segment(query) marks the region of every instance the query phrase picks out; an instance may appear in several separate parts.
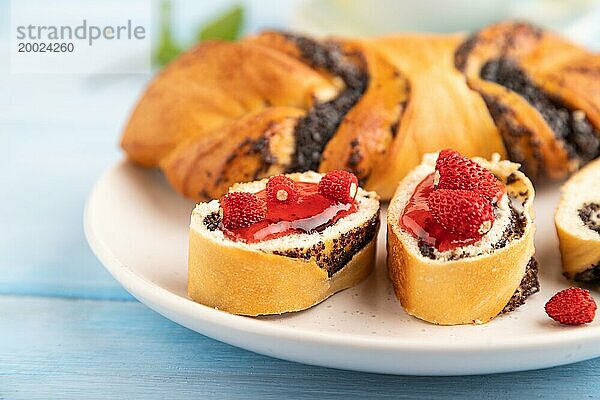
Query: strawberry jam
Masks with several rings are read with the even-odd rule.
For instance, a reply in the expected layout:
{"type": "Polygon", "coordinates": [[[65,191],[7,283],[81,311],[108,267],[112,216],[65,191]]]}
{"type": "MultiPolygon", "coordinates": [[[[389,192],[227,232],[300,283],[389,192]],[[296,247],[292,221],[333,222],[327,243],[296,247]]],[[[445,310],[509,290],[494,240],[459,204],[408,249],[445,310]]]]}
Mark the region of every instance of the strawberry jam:
{"type": "MultiPolygon", "coordinates": [[[[292,204],[268,202],[266,218],[262,221],[245,228],[228,229],[220,226],[226,236],[231,240],[252,243],[271,239],[295,233],[310,233],[319,232],[332,225],[341,218],[355,212],[357,208],[355,201],[348,203],[341,203],[318,194],[318,183],[295,182],[298,192],[298,201],[292,204]]],[[[266,190],[255,193],[258,197],[267,201],[266,190]]]]}
{"type": "Polygon", "coordinates": [[[430,174],[422,181],[417,186],[412,196],[406,206],[400,219],[400,225],[417,239],[424,242],[440,251],[445,251],[472,244],[478,241],[484,235],[476,235],[475,237],[467,238],[460,237],[448,231],[440,224],[435,221],[429,209],[427,201],[428,196],[434,189],[433,183],[434,179],[434,174],[430,174]]]}

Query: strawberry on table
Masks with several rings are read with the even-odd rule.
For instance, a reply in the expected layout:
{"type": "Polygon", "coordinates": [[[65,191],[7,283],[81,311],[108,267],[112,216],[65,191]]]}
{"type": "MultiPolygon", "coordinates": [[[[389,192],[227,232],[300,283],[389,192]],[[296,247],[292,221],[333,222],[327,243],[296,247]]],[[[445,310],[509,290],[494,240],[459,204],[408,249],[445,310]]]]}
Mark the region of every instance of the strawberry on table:
{"type": "Polygon", "coordinates": [[[545,310],[548,316],[558,322],[565,325],[579,325],[592,322],[594,319],[597,306],[595,301],[589,291],[578,287],[573,287],[563,290],[555,294],[545,305],[545,310]]]}

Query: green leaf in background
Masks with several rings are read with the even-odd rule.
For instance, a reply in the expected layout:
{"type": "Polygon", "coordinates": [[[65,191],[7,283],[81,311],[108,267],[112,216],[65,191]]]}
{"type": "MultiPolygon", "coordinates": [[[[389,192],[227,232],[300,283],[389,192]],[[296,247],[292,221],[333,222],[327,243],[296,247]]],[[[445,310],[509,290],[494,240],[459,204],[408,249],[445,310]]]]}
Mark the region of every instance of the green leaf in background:
{"type": "Polygon", "coordinates": [[[244,11],[241,6],[237,5],[201,28],[197,36],[199,41],[215,39],[231,41],[236,40],[239,36],[242,28],[244,17],[244,11]]]}
{"type": "Polygon", "coordinates": [[[160,9],[160,34],[158,42],[158,45],[154,54],[154,60],[158,65],[163,66],[167,64],[179,55],[184,50],[174,41],[171,29],[171,5],[170,1],[162,1],[160,9]]]}
{"type": "MultiPolygon", "coordinates": [[[[238,39],[242,29],[244,18],[244,9],[239,5],[235,6],[200,28],[196,36],[198,41],[216,39],[232,41],[238,39]]],[[[154,54],[154,62],[160,66],[166,65],[184,51],[184,47],[177,43],[174,38],[172,33],[171,4],[170,0],[162,0],[160,10],[160,34],[157,47],[154,54]]]]}

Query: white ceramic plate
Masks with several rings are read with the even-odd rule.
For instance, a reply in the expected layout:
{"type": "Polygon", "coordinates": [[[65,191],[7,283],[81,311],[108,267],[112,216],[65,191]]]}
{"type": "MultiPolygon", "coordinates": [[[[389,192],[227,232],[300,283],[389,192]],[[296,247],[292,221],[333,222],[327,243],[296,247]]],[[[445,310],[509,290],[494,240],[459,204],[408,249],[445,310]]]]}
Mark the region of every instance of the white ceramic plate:
{"type": "Polygon", "coordinates": [[[166,317],[184,326],[221,341],[266,355],[299,362],[330,367],[382,373],[425,375],[451,375],[501,372],[531,369],[560,365],[600,356],[600,326],[598,321],[582,327],[563,327],[553,322],[544,313],[544,303],[557,291],[570,285],[561,275],[558,248],[552,218],[558,195],[556,186],[539,189],[536,200],[537,222],[536,254],[541,266],[541,292],[530,298],[524,306],[485,325],[444,327],[431,325],[407,315],[396,300],[386,274],[385,257],[385,231],[380,232],[378,262],[374,273],[360,285],[337,294],[310,310],[273,317],[252,318],[231,315],[193,302],[186,296],[188,223],[193,204],[183,199],[172,190],[159,172],[139,168],[122,161],[107,171],[97,183],[89,199],[85,214],[85,231],[92,249],[110,272],[126,289],[142,302],[166,317]]]}

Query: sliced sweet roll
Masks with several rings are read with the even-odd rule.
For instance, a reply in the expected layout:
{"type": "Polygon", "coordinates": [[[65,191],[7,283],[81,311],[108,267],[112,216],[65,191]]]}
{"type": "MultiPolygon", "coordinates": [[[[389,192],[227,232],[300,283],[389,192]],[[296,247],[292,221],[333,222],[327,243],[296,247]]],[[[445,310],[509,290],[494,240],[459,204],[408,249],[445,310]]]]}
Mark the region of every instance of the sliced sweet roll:
{"type": "Polygon", "coordinates": [[[311,172],[275,176],[268,179],[234,185],[222,199],[196,205],[191,218],[188,267],[188,294],[194,301],[231,313],[251,316],[282,313],[307,309],[337,292],[357,284],[371,272],[375,261],[376,242],[379,225],[379,199],[375,193],[365,191],[358,186],[358,180],[352,173],[336,170],[323,175],[311,172]]]}
{"type": "Polygon", "coordinates": [[[555,215],[555,224],[559,239],[564,275],[568,278],[579,282],[596,284],[600,283],[600,158],[589,164],[570,178],[562,187],[562,197],[555,215]]]}
{"type": "Polygon", "coordinates": [[[594,55],[556,35],[542,30],[526,23],[505,22],[487,27],[473,35],[455,51],[455,64],[466,76],[469,86],[481,94],[503,138],[511,160],[521,163],[528,174],[533,177],[544,175],[553,178],[561,178],[600,155],[600,56],[594,55]]]}
{"type": "Polygon", "coordinates": [[[450,325],[488,322],[499,314],[510,311],[523,304],[528,296],[538,291],[537,263],[534,257],[534,232],[532,207],[534,190],[530,180],[518,169],[520,165],[494,157],[491,162],[481,158],[469,159],[452,150],[445,150],[425,155],[421,164],[402,180],[388,208],[388,270],[398,299],[409,314],[435,324],[450,325]]]}

